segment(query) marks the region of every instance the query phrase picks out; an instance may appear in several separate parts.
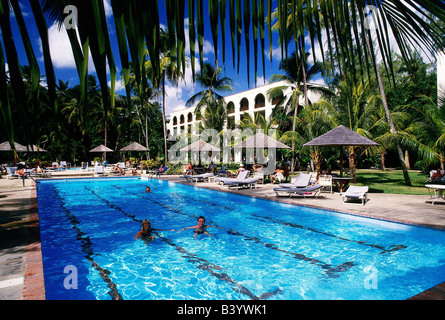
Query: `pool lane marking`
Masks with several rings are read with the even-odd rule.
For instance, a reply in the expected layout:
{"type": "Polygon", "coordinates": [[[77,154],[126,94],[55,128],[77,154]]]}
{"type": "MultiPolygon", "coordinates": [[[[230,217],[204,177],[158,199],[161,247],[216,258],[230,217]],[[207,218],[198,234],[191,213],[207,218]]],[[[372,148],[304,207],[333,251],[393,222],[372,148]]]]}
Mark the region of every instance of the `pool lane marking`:
{"type": "MultiPolygon", "coordinates": [[[[354,262],[349,261],[344,263],[337,266],[333,266],[317,259],[311,258],[299,253],[292,252],[282,249],[278,245],[271,243],[267,243],[263,242],[257,237],[253,237],[239,232],[233,229],[230,229],[223,227],[217,225],[211,221],[209,222],[221,230],[225,230],[228,234],[233,235],[240,236],[247,240],[253,241],[256,243],[264,245],[267,248],[279,251],[290,255],[294,258],[300,260],[308,262],[312,264],[317,265],[324,269],[327,276],[331,278],[338,277],[337,272],[345,272],[350,268],[356,265],[354,262]]],[[[173,212],[193,218],[197,218],[198,216],[185,213],[178,209],[162,203],[156,200],[150,199],[143,196],[139,194],[135,194],[131,193],[124,189],[118,186],[112,186],[127,193],[131,195],[136,196],[154,203],[173,212]]]]}
{"type": "MultiPolygon", "coordinates": [[[[254,300],[260,300],[265,299],[277,294],[279,294],[283,291],[281,289],[277,289],[272,292],[268,292],[264,293],[258,297],[250,292],[247,288],[243,286],[234,280],[228,275],[226,273],[213,271],[213,269],[222,270],[222,268],[215,264],[211,263],[207,260],[203,258],[199,258],[196,254],[190,253],[182,247],[177,245],[169,239],[163,236],[157,232],[152,232],[155,234],[164,242],[174,247],[178,252],[183,253],[183,257],[188,259],[186,260],[194,265],[198,262],[200,264],[196,267],[202,270],[208,271],[211,275],[222,281],[224,281],[232,285],[232,287],[235,291],[243,294],[248,296],[254,300]]],[[[85,189],[89,191],[103,201],[109,206],[114,209],[133,219],[135,221],[140,223],[143,221],[135,218],[136,216],[125,212],[120,206],[112,204],[110,201],[97,194],[95,191],[85,187],[85,189]]],[[[119,187],[115,186],[117,188],[123,190],[119,187]]]]}
{"type": "MultiPolygon", "coordinates": [[[[376,244],[370,244],[365,241],[355,240],[344,238],[331,233],[326,232],[309,227],[288,222],[278,219],[265,216],[255,215],[257,214],[248,213],[253,217],[260,220],[262,219],[279,224],[313,232],[336,238],[341,240],[375,248],[382,250],[379,254],[383,254],[392,252],[407,248],[407,246],[403,245],[392,245],[387,248],[376,244]]],[[[203,200],[202,202],[208,203],[212,205],[224,208],[230,211],[234,211],[234,209],[229,207],[213,203],[212,201],[203,200]]],[[[170,193],[175,195],[199,202],[201,201],[195,199],[195,198],[177,193],[170,193]]]]}
{"type": "Polygon", "coordinates": [[[92,249],[92,243],[89,236],[85,236],[87,235],[78,227],[79,222],[76,217],[72,214],[70,210],[65,207],[65,201],[60,195],[58,190],[54,187],[54,193],[59,199],[61,206],[64,211],[77,235],[76,239],[82,243],[81,248],[83,252],[87,254],[85,258],[91,263],[92,267],[98,271],[101,278],[107,283],[107,287],[111,289],[108,293],[113,300],[124,300],[118,291],[116,285],[109,276],[112,273],[106,269],[101,267],[92,257],[94,253],[92,249]]]}
{"type": "Polygon", "coordinates": [[[388,247],[388,249],[382,246],[368,243],[364,241],[353,240],[341,237],[330,233],[304,226],[285,221],[275,218],[253,214],[250,215],[254,218],[250,219],[256,219],[262,221],[267,221],[272,222],[291,227],[309,231],[317,233],[336,238],[337,239],[358,244],[375,248],[382,250],[379,254],[389,253],[392,252],[407,248],[407,246],[403,245],[392,245],[388,247]]]}

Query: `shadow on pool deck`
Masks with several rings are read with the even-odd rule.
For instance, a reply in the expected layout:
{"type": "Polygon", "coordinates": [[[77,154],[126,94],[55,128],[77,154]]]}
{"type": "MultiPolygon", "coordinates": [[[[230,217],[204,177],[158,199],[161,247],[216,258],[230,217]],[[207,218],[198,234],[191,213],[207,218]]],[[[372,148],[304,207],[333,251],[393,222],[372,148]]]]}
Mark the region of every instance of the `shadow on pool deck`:
{"type": "MultiPolygon", "coordinates": [[[[21,180],[12,180],[0,179],[0,300],[36,300],[45,298],[37,209],[35,189],[34,182],[27,180],[24,188],[21,180]]],[[[215,182],[187,183],[178,176],[163,176],[158,179],[186,184],[198,187],[228,192],[275,201],[337,211],[349,214],[402,223],[445,230],[445,205],[441,204],[433,205],[425,202],[426,196],[380,194],[369,193],[369,200],[365,206],[353,204],[343,204],[339,194],[322,193],[321,197],[317,199],[309,198],[277,198],[272,189],[278,185],[266,184],[260,185],[255,189],[230,190],[225,186],[219,185],[215,182]]],[[[445,300],[445,282],[410,299],[436,299],[445,300]]]]}

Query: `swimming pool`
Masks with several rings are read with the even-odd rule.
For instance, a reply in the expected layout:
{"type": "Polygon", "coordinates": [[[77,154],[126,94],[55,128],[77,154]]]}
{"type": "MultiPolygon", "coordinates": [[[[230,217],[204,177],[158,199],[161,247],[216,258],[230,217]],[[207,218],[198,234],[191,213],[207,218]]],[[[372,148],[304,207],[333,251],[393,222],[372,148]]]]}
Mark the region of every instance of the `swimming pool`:
{"type": "Polygon", "coordinates": [[[146,181],[134,178],[44,180],[37,184],[38,203],[46,295],[47,299],[231,299],[405,299],[445,281],[445,232],[347,215],[339,213],[285,204],[153,179],[146,181]],[[177,230],[156,232],[156,240],[149,242],[134,239],[143,219],[149,219],[153,228],[177,230]],[[207,229],[213,236],[199,235],[195,239],[191,229],[178,233],[181,228],[197,225],[197,218],[202,215],[206,217],[206,224],[217,226],[207,229]],[[144,193],[146,185],[151,187],[152,193],[144,193]]]}

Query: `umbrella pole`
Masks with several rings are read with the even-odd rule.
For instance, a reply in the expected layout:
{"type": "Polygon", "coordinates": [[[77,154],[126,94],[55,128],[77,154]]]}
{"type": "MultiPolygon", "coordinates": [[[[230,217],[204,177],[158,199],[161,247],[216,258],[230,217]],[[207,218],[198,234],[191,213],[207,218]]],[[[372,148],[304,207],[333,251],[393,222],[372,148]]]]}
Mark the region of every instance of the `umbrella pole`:
{"type": "Polygon", "coordinates": [[[343,167],[344,159],[343,146],[341,146],[340,149],[340,177],[343,177],[343,167]]]}

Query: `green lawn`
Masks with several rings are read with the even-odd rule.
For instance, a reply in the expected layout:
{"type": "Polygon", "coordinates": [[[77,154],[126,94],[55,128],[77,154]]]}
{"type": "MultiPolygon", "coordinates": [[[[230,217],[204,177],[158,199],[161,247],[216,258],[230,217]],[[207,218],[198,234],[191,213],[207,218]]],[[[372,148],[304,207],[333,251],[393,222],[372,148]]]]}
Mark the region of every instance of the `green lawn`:
{"type": "Polygon", "coordinates": [[[402,194],[424,195],[428,195],[427,187],[425,189],[426,180],[429,179],[429,175],[420,172],[416,170],[409,171],[409,175],[411,180],[412,186],[406,186],[404,182],[403,173],[401,170],[392,170],[386,171],[367,169],[360,170],[357,170],[357,182],[353,185],[363,186],[367,186],[370,188],[370,192],[375,193],[402,194]]]}
{"type": "Polygon", "coordinates": [[[356,185],[362,185],[369,186],[370,192],[379,193],[404,194],[424,195],[428,195],[428,191],[425,187],[426,181],[429,177],[429,175],[413,170],[408,172],[411,180],[412,186],[406,186],[404,181],[403,172],[400,170],[383,171],[377,170],[357,170],[357,181],[356,185]]]}

